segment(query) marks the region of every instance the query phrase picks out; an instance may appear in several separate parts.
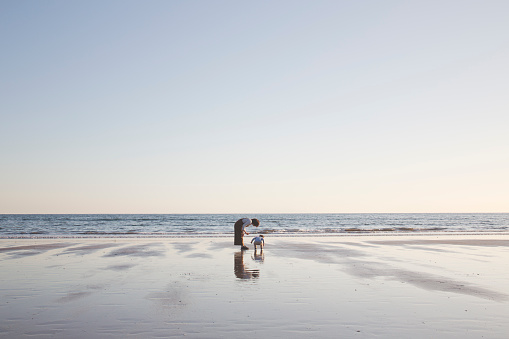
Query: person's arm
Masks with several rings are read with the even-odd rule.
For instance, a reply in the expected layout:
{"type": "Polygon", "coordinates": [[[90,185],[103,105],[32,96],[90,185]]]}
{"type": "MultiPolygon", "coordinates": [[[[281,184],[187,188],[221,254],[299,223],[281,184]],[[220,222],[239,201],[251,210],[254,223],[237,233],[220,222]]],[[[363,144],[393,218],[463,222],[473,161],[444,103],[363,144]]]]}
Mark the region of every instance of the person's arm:
{"type": "Polygon", "coordinates": [[[245,219],[242,219],[243,223],[243,234],[248,235],[250,234],[245,230],[247,226],[248,228],[252,223],[251,219],[247,218],[243,218],[245,219]]]}
{"type": "Polygon", "coordinates": [[[252,220],[248,218],[244,218],[243,220],[242,218],[243,224],[243,229],[245,233],[246,234],[250,234],[248,233],[247,232],[246,230],[245,232],[245,228],[250,226],[251,224],[252,226],[252,220]]]}

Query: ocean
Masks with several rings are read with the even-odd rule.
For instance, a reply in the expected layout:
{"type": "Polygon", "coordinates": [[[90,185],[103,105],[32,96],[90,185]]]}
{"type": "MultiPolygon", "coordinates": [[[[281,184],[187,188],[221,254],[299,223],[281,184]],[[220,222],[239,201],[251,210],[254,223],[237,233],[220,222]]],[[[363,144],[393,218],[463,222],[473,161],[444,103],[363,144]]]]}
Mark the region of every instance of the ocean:
{"type": "Polygon", "coordinates": [[[277,236],[294,236],[310,234],[314,235],[376,233],[390,233],[457,232],[509,232],[509,213],[382,213],[334,214],[254,214],[249,214],[0,214],[0,238],[31,237],[96,237],[131,236],[137,237],[152,236],[230,236],[233,232],[233,223],[241,217],[258,218],[262,224],[257,228],[248,228],[248,232],[270,234],[277,236]]]}

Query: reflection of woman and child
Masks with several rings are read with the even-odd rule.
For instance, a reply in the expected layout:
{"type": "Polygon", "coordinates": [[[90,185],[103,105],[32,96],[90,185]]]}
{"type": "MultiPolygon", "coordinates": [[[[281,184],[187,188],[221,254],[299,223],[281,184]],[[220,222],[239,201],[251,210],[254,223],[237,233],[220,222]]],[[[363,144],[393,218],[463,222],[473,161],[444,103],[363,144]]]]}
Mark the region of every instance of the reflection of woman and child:
{"type": "MultiPolygon", "coordinates": [[[[249,248],[243,244],[243,238],[244,234],[249,235],[244,229],[252,225],[258,227],[260,222],[256,219],[243,218],[238,220],[235,224],[235,236],[234,245],[241,245],[241,251],[234,253],[234,272],[237,278],[242,279],[250,279],[259,277],[259,269],[247,269],[243,261],[245,250],[249,248]]],[[[263,262],[264,258],[263,254],[264,238],[262,234],[250,240],[254,245],[254,254],[251,258],[256,261],[263,262]],[[260,246],[260,253],[257,252],[257,246],[260,246]]]]}

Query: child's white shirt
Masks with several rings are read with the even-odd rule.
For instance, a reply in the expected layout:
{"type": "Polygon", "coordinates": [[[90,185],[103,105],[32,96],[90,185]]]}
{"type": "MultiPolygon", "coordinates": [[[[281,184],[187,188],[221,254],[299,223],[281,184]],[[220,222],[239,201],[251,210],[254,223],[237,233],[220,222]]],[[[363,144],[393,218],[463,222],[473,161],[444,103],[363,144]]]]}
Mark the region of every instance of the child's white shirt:
{"type": "Polygon", "coordinates": [[[264,244],[264,238],[259,236],[258,237],[254,237],[251,242],[255,241],[254,242],[255,245],[259,245],[264,244]]]}

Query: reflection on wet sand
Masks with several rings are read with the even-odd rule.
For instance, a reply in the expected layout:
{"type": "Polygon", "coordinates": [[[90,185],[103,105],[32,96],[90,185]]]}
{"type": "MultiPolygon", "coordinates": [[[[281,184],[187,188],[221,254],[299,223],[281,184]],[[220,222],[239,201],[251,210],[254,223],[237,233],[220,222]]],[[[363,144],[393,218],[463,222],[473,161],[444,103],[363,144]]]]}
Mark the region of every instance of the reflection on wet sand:
{"type": "Polygon", "coordinates": [[[245,251],[240,251],[235,253],[234,254],[234,270],[235,276],[239,279],[249,279],[258,278],[259,276],[259,270],[257,269],[247,269],[244,263],[244,255],[245,251]]]}
{"type": "Polygon", "coordinates": [[[250,257],[254,260],[262,263],[264,260],[263,248],[259,253],[255,248],[254,255],[253,255],[250,257]]]}

